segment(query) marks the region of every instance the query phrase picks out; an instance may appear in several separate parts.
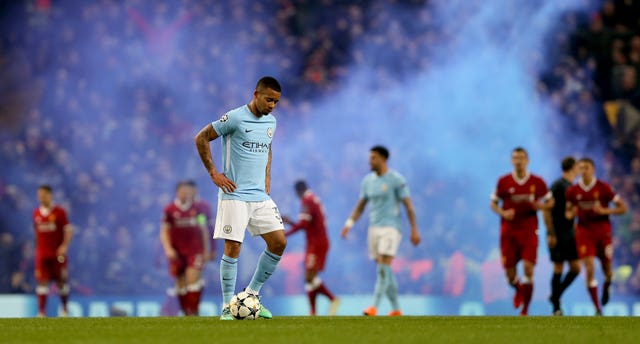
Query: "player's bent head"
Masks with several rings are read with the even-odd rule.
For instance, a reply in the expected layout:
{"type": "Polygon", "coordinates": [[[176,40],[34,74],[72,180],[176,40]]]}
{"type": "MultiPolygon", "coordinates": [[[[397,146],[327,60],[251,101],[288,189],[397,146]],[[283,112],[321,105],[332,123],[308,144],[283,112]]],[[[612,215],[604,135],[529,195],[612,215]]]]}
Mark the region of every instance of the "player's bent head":
{"type": "Polygon", "coordinates": [[[308,188],[308,187],[307,183],[303,180],[299,180],[295,182],[294,187],[296,192],[300,194],[305,192],[308,188]]]}
{"type": "Polygon", "coordinates": [[[563,172],[568,172],[572,170],[576,164],[576,159],[570,156],[563,158],[561,162],[561,167],[563,172]]]}
{"type": "Polygon", "coordinates": [[[268,88],[273,90],[279,93],[281,93],[281,87],[279,82],[273,77],[269,76],[265,76],[261,78],[257,81],[256,87],[256,91],[261,91],[268,88]]]}
{"type": "Polygon", "coordinates": [[[390,156],[389,151],[387,148],[381,145],[376,145],[369,150],[372,152],[376,152],[386,160],[388,160],[389,156],[390,156]]]}

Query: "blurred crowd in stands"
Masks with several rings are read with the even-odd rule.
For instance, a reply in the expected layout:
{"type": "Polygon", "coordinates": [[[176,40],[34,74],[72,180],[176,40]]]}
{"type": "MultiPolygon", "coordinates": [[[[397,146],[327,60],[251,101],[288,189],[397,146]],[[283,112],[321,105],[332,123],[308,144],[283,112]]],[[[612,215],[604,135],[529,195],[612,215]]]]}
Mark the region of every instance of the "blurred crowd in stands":
{"type": "MultiPolygon", "coordinates": [[[[7,95],[0,98],[0,165],[3,170],[0,182],[0,292],[33,292],[33,245],[29,214],[35,205],[35,191],[44,174],[54,187],[55,199],[70,211],[70,218],[78,230],[70,249],[72,288],[78,294],[161,294],[170,283],[158,237],[161,209],[173,199],[173,184],[184,177],[195,177],[204,192],[213,193],[191,144],[194,131],[212,119],[212,109],[222,112],[246,101],[255,75],[278,74],[288,92],[280,107],[283,114],[294,109],[303,122],[311,99],[331,93],[341,79],[364,58],[379,61],[380,82],[394,82],[429,65],[429,60],[417,48],[446,38],[433,26],[426,0],[396,0],[414,17],[407,21],[389,20],[377,1],[327,1],[279,0],[272,4],[250,1],[146,1],[138,0],[67,1],[63,6],[54,1],[37,0],[20,7],[0,4],[0,94],[7,95]],[[355,42],[378,46],[379,55],[367,56],[355,42]],[[406,57],[396,63],[388,62],[399,55],[406,57]],[[422,32],[414,37],[406,37],[407,32],[422,32]],[[178,167],[173,157],[184,157],[178,167]],[[74,268],[74,262],[82,262],[82,268],[74,268]],[[20,177],[21,183],[5,182],[20,177]],[[279,54],[268,53],[277,47],[279,54]]],[[[604,161],[597,162],[598,176],[609,181],[630,204],[630,212],[616,222],[615,265],[631,267],[631,272],[617,274],[617,291],[640,295],[640,112],[640,0],[605,1],[598,11],[567,13],[548,44],[557,48],[553,65],[539,77],[539,93],[562,111],[563,117],[549,124],[561,146],[561,137],[597,137],[609,141],[604,161]]],[[[403,292],[457,295],[481,289],[480,281],[465,277],[465,267],[477,275],[493,273],[481,266],[491,255],[446,227],[444,221],[457,221],[441,215],[424,222],[430,233],[428,248],[435,255],[425,260],[416,250],[397,260],[403,292]]],[[[302,291],[298,276],[266,285],[293,293],[302,291]]],[[[283,269],[301,276],[301,256],[291,256],[283,269]]],[[[371,292],[367,289],[353,291],[352,275],[344,274],[341,292],[371,292]]],[[[310,153],[308,164],[325,173],[321,158],[310,153]]],[[[292,193],[280,203],[297,212],[297,201],[292,193]]],[[[349,270],[349,255],[363,247],[346,251],[342,269],[349,270]]],[[[217,285],[217,274],[205,272],[209,285],[217,285]]],[[[296,152],[284,158],[295,171],[296,152]]],[[[283,178],[284,188],[289,188],[293,178],[283,178]]],[[[355,181],[361,174],[352,171],[349,176],[355,181]]],[[[254,257],[246,256],[247,265],[254,264],[254,257]]],[[[350,206],[341,200],[335,207],[350,206]]],[[[417,193],[418,202],[428,196],[417,193]]],[[[369,147],[358,147],[358,155],[369,147]]]]}
{"type": "MultiPolygon", "coordinates": [[[[620,219],[616,220],[614,262],[619,268],[616,274],[616,286],[621,293],[640,294],[640,111],[640,13],[640,0],[608,0],[603,2],[598,11],[587,13],[567,13],[561,26],[552,39],[557,47],[556,62],[549,71],[541,76],[539,86],[541,93],[550,98],[555,106],[561,108],[565,118],[557,119],[563,131],[571,128],[564,138],[587,137],[608,140],[604,161],[598,162],[597,173],[599,177],[610,181],[615,190],[630,204],[630,211],[620,219]]],[[[556,144],[563,145],[561,140],[556,144]]]]}

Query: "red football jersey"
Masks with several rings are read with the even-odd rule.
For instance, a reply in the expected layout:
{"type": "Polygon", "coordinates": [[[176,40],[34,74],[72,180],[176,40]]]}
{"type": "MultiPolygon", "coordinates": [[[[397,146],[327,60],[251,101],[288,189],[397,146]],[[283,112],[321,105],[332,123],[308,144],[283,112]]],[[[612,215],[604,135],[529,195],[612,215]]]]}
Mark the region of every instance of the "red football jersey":
{"type": "Polygon", "coordinates": [[[69,223],[66,212],[61,206],[54,206],[50,209],[39,207],[34,210],[32,215],[36,241],[36,256],[39,258],[49,258],[56,257],[56,252],[58,248],[62,243],[64,239],[64,232],[69,223]]]}
{"type": "Polygon", "coordinates": [[[538,229],[537,211],[533,208],[533,203],[538,200],[551,198],[552,196],[547,187],[543,179],[535,175],[529,173],[522,179],[518,179],[513,173],[502,176],[498,181],[496,191],[491,196],[493,201],[502,200],[503,204],[502,207],[504,210],[515,209],[515,215],[513,221],[508,221],[501,217],[502,228],[506,230],[529,230],[534,231],[538,229]]]}
{"type": "Polygon", "coordinates": [[[328,245],[329,242],[326,230],[326,223],[324,209],[319,199],[311,190],[307,190],[304,194],[301,200],[302,205],[299,217],[299,221],[290,228],[286,233],[287,236],[301,229],[306,230],[307,244],[307,248],[312,247],[319,247],[328,245]]]}
{"type": "Polygon", "coordinates": [[[619,197],[606,182],[594,179],[590,185],[585,185],[582,180],[568,189],[566,194],[567,206],[573,205],[577,205],[578,209],[577,215],[578,219],[578,225],[586,229],[591,229],[603,223],[609,223],[609,215],[596,214],[593,210],[594,206],[598,201],[601,207],[608,207],[609,203],[615,200],[619,197]]]}
{"type": "Polygon", "coordinates": [[[182,205],[175,202],[165,208],[162,221],[169,227],[169,237],[172,245],[177,252],[183,255],[190,255],[203,253],[203,247],[202,226],[206,224],[200,224],[198,217],[200,213],[197,204],[193,203],[182,205]]]}

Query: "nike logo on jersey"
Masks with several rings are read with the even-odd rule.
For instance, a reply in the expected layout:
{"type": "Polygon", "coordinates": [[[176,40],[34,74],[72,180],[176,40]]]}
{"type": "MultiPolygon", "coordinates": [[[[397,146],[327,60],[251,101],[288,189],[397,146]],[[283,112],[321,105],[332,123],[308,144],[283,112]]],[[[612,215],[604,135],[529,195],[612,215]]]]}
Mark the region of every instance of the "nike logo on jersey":
{"type": "Polygon", "coordinates": [[[249,133],[250,132],[254,130],[246,129],[245,128],[245,133],[249,133]]]}

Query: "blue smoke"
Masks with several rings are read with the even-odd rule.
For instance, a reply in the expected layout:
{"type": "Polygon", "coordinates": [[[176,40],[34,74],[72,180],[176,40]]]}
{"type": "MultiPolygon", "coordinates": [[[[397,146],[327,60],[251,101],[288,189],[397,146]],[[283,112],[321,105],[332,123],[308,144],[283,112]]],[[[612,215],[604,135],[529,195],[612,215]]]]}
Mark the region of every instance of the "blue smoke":
{"type": "MultiPolygon", "coordinates": [[[[424,2],[371,2],[362,6],[362,32],[353,33],[343,46],[346,64],[328,88],[314,90],[299,81],[309,51],[293,42],[274,6],[249,1],[145,4],[133,1],[131,7],[108,3],[64,2],[43,20],[49,24],[26,24],[32,16],[13,8],[14,20],[1,24],[16,62],[23,56],[30,71],[11,70],[18,79],[30,80],[38,89],[19,125],[3,126],[2,178],[12,198],[3,207],[12,228],[28,228],[35,187],[42,182],[52,183],[58,200],[71,210],[71,219],[79,229],[71,253],[77,283],[97,293],[159,293],[170,284],[157,238],[162,207],[172,200],[175,181],[185,178],[197,179],[201,196],[214,205],[216,191],[201,165],[191,138],[199,129],[228,110],[250,101],[256,79],[271,73],[285,84],[282,103],[276,113],[279,121],[273,148],[272,195],[284,214],[295,215],[299,206],[292,189],[295,179],[305,178],[325,203],[333,248],[324,277],[337,293],[370,293],[374,271],[366,255],[365,219],[359,221],[350,240],[342,241],[338,232],[357,200],[361,178],[368,172],[368,149],[375,144],[387,145],[391,152],[390,165],[407,177],[423,237],[423,245],[411,248],[406,234],[398,259],[434,261],[434,270],[415,281],[405,271],[400,274],[402,292],[440,292],[447,259],[457,250],[479,265],[497,248],[498,220],[487,206],[498,176],[510,171],[510,149],[521,145],[529,150],[532,171],[550,180],[559,174],[558,161],[565,153],[596,153],[600,147],[585,147],[584,140],[559,148],[547,143],[555,139],[548,126],[561,115],[537,92],[538,75],[548,66],[547,39],[564,12],[589,9],[590,3],[580,0],[554,1],[438,1],[424,2]]],[[[263,242],[249,239],[244,246],[238,286],[247,282],[263,242]]],[[[265,294],[276,294],[287,287],[287,272],[281,268],[265,287],[265,294]]],[[[292,237],[288,252],[302,251],[302,237],[292,237]]],[[[214,266],[207,274],[211,292],[218,292],[214,266]]],[[[340,22],[342,13],[352,13],[353,8],[348,6],[328,22],[340,22]]],[[[220,167],[220,143],[214,142],[214,158],[220,167]]]]}
{"type": "MultiPolygon", "coordinates": [[[[337,233],[357,200],[360,180],[368,170],[368,149],[376,144],[387,145],[391,151],[390,165],[405,175],[411,188],[424,243],[413,249],[408,243],[408,225],[400,256],[444,263],[455,250],[462,251],[468,259],[480,264],[491,256],[498,244],[498,218],[489,209],[489,197],[499,176],[511,171],[510,151],[518,145],[529,150],[531,171],[544,177],[549,184],[560,175],[559,161],[566,154],[598,154],[603,147],[587,147],[582,140],[565,140],[560,148],[549,143],[555,141],[549,124],[563,117],[537,90],[538,78],[549,62],[545,44],[552,29],[557,27],[563,13],[583,8],[584,1],[520,1],[507,3],[500,1],[433,1],[432,6],[414,7],[376,3],[368,14],[373,28],[356,42],[352,54],[360,57],[338,90],[312,103],[308,115],[304,113],[304,127],[291,129],[275,144],[290,153],[292,161],[282,165],[278,159],[273,165],[283,174],[295,165],[299,155],[306,158],[297,174],[312,180],[326,201],[335,251],[343,266],[339,280],[351,281],[350,290],[369,292],[368,284],[363,284],[350,272],[365,264],[365,221],[361,221],[354,230],[355,241],[342,242],[337,233]]],[[[416,283],[407,280],[403,287],[414,291],[433,290],[441,289],[444,264],[427,278],[416,283]]],[[[286,126],[297,126],[296,122],[287,121],[286,126]]],[[[289,118],[296,118],[296,113],[287,114],[289,118]]]]}

